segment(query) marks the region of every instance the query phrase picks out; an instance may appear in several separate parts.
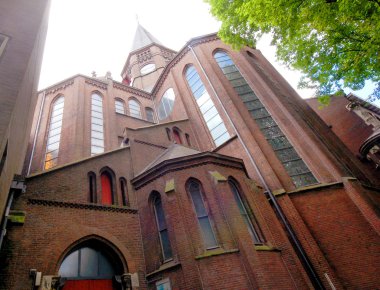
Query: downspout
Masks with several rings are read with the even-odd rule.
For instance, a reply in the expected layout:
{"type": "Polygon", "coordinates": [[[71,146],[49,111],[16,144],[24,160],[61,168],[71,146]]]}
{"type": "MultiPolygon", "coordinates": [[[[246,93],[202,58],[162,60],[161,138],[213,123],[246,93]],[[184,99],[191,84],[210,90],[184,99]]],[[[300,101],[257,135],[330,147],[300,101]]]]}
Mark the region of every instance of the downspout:
{"type": "Polygon", "coordinates": [[[30,173],[30,171],[33,158],[36,145],[37,137],[37,136],[39,132],[40,123],[42,115],[42,111],[44,106],[46,94],[46,91],[43,91],[42,102],[40,107],[38,119],[35,132],[33,143],[33,145],[30,158],[27,173],[27,177],[30,173]]]}
{"type": "Polygon", "coordinates": [[[258,175],[260,180],[264,187],[266,192],[268,195],[270,200],[273,204],[275,211],[284,225],[287,232],[292,242],[295,247],[295,249],[302,261],[302,265],[303,265],[310,279],[314,286],[318,289],[325,289],[322,283],[314,269],[305,251],[299,241],[294,231],[289,223],[286,218],[281,208],[272,192],[269,187],[256,163],[248,149],[242,139],[235,125],[227,112],[216,91],[206,73],[195,52],[190,45],[188,47],[191,51],[201,69],[209,84],[224,113],[227,117],[245,151],[249,158],[254,168],[258,175]]]}
{"type": "Polygon", "coordinates": [[[7,224],[9,215],[10,209],[12,205],[14,196],[14,190],[11,190],[9,195],[9,199],[8,200],[7,205],[3,219],[0,235],[0,250],[1,250],[4,237],[5,237],[6,233],[7,224]]]}

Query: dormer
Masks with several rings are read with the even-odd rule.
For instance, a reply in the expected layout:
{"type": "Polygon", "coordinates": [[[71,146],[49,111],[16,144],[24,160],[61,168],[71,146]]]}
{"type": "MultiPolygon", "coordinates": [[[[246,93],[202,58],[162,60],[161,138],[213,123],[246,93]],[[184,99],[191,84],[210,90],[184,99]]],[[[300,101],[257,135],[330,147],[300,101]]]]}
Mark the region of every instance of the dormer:
{"type": "Polygon", "coordinates": [[[160,75],[167,63],[171,61],[176,54],[176,52],[162,45],[160,41],[158,40],[143,27],[138,23],[131,50],[121,74],[124,83],[143,90],[150,92],[153,88],[160,75]]]}

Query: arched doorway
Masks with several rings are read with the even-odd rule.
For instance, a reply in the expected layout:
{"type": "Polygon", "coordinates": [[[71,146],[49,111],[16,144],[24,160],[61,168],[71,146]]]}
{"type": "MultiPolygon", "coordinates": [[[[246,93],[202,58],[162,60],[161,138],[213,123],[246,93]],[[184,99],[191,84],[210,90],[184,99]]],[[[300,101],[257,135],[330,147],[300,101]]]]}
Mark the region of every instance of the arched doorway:
{"type": "Polygon", "coordinates": [[[110,246],[96,239],[92,239],[81,243],[75,247],[66,255],[61,264],[58,272],[61,277],[66,280],[64,284],[63,290],[118,290],[124,288],[117,281],[117,277],[120,277],[125,271],[122,263],[120,259],[110,246]]]}

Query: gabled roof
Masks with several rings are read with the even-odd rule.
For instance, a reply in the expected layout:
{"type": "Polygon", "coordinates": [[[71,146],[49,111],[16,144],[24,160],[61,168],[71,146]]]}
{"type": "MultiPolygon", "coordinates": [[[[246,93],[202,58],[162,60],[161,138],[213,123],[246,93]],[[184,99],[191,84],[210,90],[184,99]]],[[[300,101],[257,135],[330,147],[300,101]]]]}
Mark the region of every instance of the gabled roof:
{"type": "Polygon", "coordinates": [[[160,44],[162,45],[162,43],[158,40],[150,33],[143,27],[138,23],[134,38],[131,49],[131,51],[134,51],[146,46],[147,46],[153,43],[160,44]]]}
{"type": "Polygon", "coordinates": [[[138,174],[139,175],[146,171],[163,162],[164,161],[177,158],[182,157],[188,156],[201,153],[202,152],[180,145],[176,144],[172,144],[160,155],[151,163],[138,174]]]}

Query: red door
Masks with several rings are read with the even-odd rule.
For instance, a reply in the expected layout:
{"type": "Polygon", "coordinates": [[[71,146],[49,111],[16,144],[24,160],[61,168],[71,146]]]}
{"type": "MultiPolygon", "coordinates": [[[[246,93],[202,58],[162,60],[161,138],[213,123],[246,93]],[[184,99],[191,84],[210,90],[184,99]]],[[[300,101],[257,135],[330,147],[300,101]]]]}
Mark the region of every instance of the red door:
{"type": "Polygon", "coordinates": [[[66,281],[63,290],[114,290],[113,286],[112,285],[112,280],[70,280],[66,281]]]}
{"type": "Polygon", "coordinates": [[[102,195],[102,204],[107,205],[112,205],[112,195],[111,178],[105,173],[104,172],[101,176],[102,195]]]}

